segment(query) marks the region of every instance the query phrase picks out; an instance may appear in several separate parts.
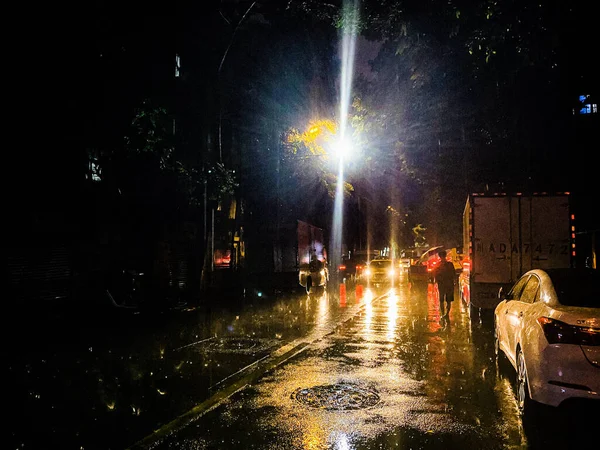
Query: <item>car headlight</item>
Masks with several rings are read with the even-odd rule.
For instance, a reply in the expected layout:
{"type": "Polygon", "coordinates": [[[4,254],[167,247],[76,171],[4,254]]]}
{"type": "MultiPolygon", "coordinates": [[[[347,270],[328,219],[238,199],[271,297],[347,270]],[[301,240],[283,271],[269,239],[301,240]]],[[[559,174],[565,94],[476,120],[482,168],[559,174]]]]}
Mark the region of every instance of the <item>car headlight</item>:
{"type": "Polygon", "coordinates": [[[389,269],[388,274],[391,278],[392,277],[395,275],[395,271],[392,267],[392,269],[389,269]]]}
{"type": "Polygon", "coordinates": [[[371,271],[368,267],[365,271],[365,273],[368,277],[369,276],[371,275],[371,271]]]}

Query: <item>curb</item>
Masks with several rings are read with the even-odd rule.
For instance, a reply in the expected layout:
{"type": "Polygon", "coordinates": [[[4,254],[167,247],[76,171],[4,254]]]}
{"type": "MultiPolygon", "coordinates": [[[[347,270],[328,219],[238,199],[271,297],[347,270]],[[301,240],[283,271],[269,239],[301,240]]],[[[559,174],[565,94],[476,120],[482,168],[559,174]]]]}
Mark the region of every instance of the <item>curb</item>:
{"type": "MultiPolygon", "coordinates": [[[[166,438],[174,434],[218,406],[224,401],[266,373],[301,353],[311,344],[334,332],[342,324],[351,320],[365,308],[366,304],[361,302],[345,315],[343,314],[330,326],[326,330],[322,330],[318,336],[312,336],[310,341],[299,339],[285,345],[276,350],[269,355],[243,368],[239,371],[222,380],[218,384],[222,383],[228,379],[235,379],[232,383],[226,385],[219,391],[201,403],[156,430],[151,434],[143,438],[131,446],[126,450],[145,450],[151,448],[160,443],[166,438]]],[[[379,301],[388,294],[383,294],[373,299],[371,303],[379,301]]]]}

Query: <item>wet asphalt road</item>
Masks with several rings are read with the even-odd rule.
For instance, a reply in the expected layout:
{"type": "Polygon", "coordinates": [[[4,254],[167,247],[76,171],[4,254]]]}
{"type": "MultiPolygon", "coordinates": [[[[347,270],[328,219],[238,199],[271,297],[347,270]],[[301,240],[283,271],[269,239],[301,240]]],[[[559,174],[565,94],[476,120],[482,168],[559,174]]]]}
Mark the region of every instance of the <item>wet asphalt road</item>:
{"type": "Polygon", "coordinates": [[[493,333],[489,318],[472,318],[458,299],[453,305],[449,322],[440,322],[437,300],[431,286],[418,288],[401,283],[395,287],[368,288],[344,295],[336,288],[318,295],[299,294],[266,298],[252,297],[207,308],[174,312],[158,316],[107,316],[52,334],[53,338],[38,342],[35,349],[9,361],[12,389],[8,398],[16,403],[9,421],[11,448],[156,449],[273,449],[486,448],[565,448],[589,443],[591,416],[544,409],[540,416],[522,421],[517,412],[512,386],[514,379],[510,370],[499,371],[493,349],[493,333]]]}
{"type": "MultiPolygon", "coordinates": [[[[440,321],[438,301],[431,286],[411,289],[406,283],[393,288],[365,289],[363,295],[357,299],[355,315],[343,322],[330,333],[316,337],[289,359],[258,378],[250,378],[238,384],[231,396],[214,407],[197,411],[185,419],[186,427],[180,423],[141,442],[135,448],[183,449],[392,449],[464,448],[485,449],[528,448],[568,448],[579,444],[590,445],[592,436],[590,416],[543,409],[538,416],[522,420],[517,411],[513,389],[514,379],[510,370],[500,370],[493,349],[493,335],[490,316],[470,319],[467,308],[459,301],[454,302],[449,321],[440,321]]],[[[330,302],[340,302],[339,295],[327,293],[316,299],[323,311],[330,302]]]]}
{"type": "Polygon", "coordinates": [[[66,312],[37,314],[35,310],[12,316],[11,323],[5,327],[3,367],[5,393],[7,448],[59,449],[125,449],[166,424],[226,392],[236,380],[255,370],[260,363],[276,352],[295,347],[297,340],[313,339],[312,334],[321,335],[331,331],[339,321],[351,316],[358,306],[351,298],[343,305],[333,301],[322,302],[301,292],[260,294],[254,290],[243,296],[226,294],[202,302],[195,307],[163,311],[133,311],[97,306],[92,312],[70,308],[66,312]]]}

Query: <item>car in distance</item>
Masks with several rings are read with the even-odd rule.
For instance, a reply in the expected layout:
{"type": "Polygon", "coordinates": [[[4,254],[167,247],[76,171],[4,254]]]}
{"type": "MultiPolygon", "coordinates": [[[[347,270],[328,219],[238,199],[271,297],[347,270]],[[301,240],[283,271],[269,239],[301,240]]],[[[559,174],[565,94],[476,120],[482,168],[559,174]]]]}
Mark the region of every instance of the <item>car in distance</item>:
{"type": "Polygon", "coordinates": [[[404,271],[408,271],[411,265],[411,259],[409,258],[400,258],[398,262],[399,267],[404,271]]]}
{"type": "Polygon", "coordinates": [[[538,403],[557,407],[568,399],[585,399],[600,408],[600,270],[567,268],[561,269],[531,270],[522,275],[507,293],[499,292],[499,303],[494,311],[494,335],[497,358],[506,357],[516,372],[516,394],[519,411],[524,414],[528,409],[535,409],[538,403]]]}
{"type": "Polygon", "coordinates": [[[443,246],[435,246],[422,253],[418,260],[408,268],[408,280],[412,285],[432,283],[433,279],[433,273],[434,265],[439,259],[437,252],[443,249],[443,246]]]}
{"type": "Polygon", "coordinates": [[[371,284],[390,284],[398,280],[400,271],[397,262],[396,265],[392,259],[375,259],[370,261],[365,270],[364,273],[367,282],[371,284]]]}
{"type": "Polygon", "coordinates": [[[354,256],[349,258],[343,258],[337,268],[338,277],[340,280],[344,280],[348,281],[355,282],[361,279],[363,272],[367,265],[367,261],[362,257],[358,256],[354,256]]]}

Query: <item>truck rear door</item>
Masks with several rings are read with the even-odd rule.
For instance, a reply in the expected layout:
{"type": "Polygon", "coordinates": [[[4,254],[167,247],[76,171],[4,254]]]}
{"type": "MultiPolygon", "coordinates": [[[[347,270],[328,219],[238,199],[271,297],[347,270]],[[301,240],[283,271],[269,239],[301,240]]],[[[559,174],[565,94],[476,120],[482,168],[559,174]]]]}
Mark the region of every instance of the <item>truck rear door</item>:
{"type": "Polygon", "coordinates": [[[479,283],[508,283],[511,279],[511,205],[509,197],[473,197],[472,205],[474,209],[472,214],[473,228],[473,249],[471,275],[473,281],[479,283]]]}
{"type": "Polygon", "coordinates": [[[550,268],[568,268],[571,264],[571,240],[569,199],[567,195],[560,195],[556,196],[542,196],[524,197],[520,199],[521,235],[520,274],[535,268],[543,269],[550,268]]]}

